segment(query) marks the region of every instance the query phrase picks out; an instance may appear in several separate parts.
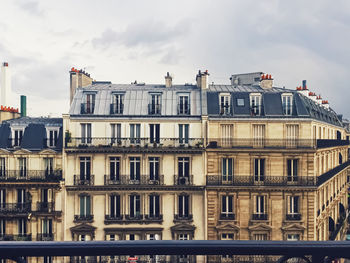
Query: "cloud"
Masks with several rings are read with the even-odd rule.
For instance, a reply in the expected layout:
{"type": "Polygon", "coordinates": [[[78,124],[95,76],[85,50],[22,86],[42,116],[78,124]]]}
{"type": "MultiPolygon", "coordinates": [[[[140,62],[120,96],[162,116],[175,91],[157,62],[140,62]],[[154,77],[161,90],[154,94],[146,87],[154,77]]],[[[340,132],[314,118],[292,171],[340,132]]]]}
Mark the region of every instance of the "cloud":
{"type": "Polygon", "coordinates": [[[43,11],[44,10],[40,9],[39,4],[37,1],[32,1],[20,0],[22,1],[17,1],[17,5],[24,11],[32,15],[36,15],[39,16],[43,15],[43,11]]]}

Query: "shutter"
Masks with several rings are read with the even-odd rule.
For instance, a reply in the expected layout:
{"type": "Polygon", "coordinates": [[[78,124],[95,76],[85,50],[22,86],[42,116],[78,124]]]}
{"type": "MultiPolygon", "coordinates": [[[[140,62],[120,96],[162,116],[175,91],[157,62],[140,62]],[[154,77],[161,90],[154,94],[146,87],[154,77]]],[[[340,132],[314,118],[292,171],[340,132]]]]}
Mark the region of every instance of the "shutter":
{"type": "Polygon", "coordinates": [[[85,215],[85,211],[84,200],[84,196],[81,196],[80,199],[80,216],[81,216],[85,215]]]}
{"type": "Polygon", "coordinates": [[[86,196],[86,215],[90,215],[91,213],[91,200],[90,196],[86,196]]]}
{"type": "Polygon", "coordinates": [[[135,125],[134,124],[130,124],[130,138],[135,138],[134,129],[135,125]]]}
{"type": "Polygon", "coordinates": [[[181,124],[179,124],[179,139],[180,139],[179,143],[183,143],[183,139],[182,141],[183,137],[183,125],[181,124]]]}

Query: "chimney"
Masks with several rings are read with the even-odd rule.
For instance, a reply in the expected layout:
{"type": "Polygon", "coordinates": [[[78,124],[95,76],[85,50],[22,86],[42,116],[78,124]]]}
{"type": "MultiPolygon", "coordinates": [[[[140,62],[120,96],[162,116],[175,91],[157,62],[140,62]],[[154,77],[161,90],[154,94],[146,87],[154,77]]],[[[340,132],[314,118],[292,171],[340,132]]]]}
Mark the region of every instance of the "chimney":
{"type": "Polygon", "coordinates": [[[200,69],[198,73],[196,76],[197,87],[201,88],[202,89],[208,89],[208,80],[209,74],[207,69],[206,71],[202,73],[200,69]]]}
{"type": "Polygon", "coordinates": [[[77,88],[80,88],[85,87],[91,85],[93,80],[90,76],[91,75],[85,72],[86,71],[76,69],[73,67],[72,67],[69,73],[70,73],[70,104],[71,104],[77,88]]]}
{"type": "Polygon", "coordinates": [[[201,70],[199,70],[197,76],[196,74],[196,79],[197,87],[201,88],[201,74],[202,76],[201,70]]]}
{"type": "Polygon", "coordinates": [[[316,97],[316,102],[320,105],[322,105],[322,97],[320,95],[316,97]]]}
{"type": "Polygon", "coordinates": [[[328,100],[322,100],[322,106],[327,109],[329,109],[329,105],[328,100]]]}
{"type": "Polygon", "coordinates": [[[21,117],[25,117],[27,116],[26,111],[27,107],[26,106],[26,96],[22,95],[20,97],[20,111],[21,117]]]}
{"type": "Polygon", "coordinates": [[[8,105],[12,102],[10,102],[11,92],[11,76],[9,66],[7,62],[3,62],[1,68],[1,81],[0,104],[3,105],[8,105]]]}
{"type": "Polygon", "coordinates": [[[165,87],[168,88],[172,87],[172,77],[169,73],[168,71],[167,74],[165,77],[165,87]]]}
{"type": "Polygon", "coordinates": [[[309,98],[315,102],[316,102],[317,98],[316,94],[313,92],[309,92],[308,95],[309,98]]]}
{"type": "Polygon", "coordinates": [[[309,90],[308,89],[306,84],[306,80],[303,80],[302,82],[302,86],[296,88],[298,92],[299,93],[307,97],[308,97],[309,90]]]}
{"type": "Polygon", "coordinates": [[[273,79],[271,75],[265,74],[267,75],[262,74],[261,77],[260,83],[260,87],[263,89],[271,89],[273,85],[273,79]]]}

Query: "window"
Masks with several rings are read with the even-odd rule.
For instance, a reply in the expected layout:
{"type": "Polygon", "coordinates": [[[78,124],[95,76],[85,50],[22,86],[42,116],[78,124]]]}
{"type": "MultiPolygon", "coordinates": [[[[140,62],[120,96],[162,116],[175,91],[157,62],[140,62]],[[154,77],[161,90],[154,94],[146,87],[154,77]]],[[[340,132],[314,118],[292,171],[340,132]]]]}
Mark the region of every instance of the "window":
{"type": "Polygon", "coordinates": [[[91,178],[91,158],[89,157],[80,157],[80,180],[82,184],[84,184],[89,182],[91,178]]]}
{"type": "Polygon", "coordinates": [[[18,163],[19,177],[26,177],[27,175],[27,161],[26,163],[27,159],[22,157],[20,158],[18,158],[18,163]]]}
{"type": "Polygon", "coordinates": [[[231,158],[222,158],[222,181],[225,182],[231,182],[233,179],[233,159],[231,158]]]}
{"type": "Polygon", "coordinates": [[[130,143],[133,144],[139,144],[140,142],[140,124],[130,124],[130,143]]]}
{"type": "Polygon", "coordinates": [[[97,94],[86,94],[88,93],[84,94],[84,103],[81,104],[81,114],[90,114],[94,113],[95,101],[95,95],[97,94]]]}
{"type": "Polygon", "coordinates": [[[230,125],[220,125],[221,131],[221,146],[224,147],[231,147],[233,144],[233,125],[229,124],[230,125]]]}
{"type": "Polygon", "coordinates": [[[292,115],[292,94],[285,94],[287,95],[282,95],[282,103],[284,115],[288,115],[286,116],[292,115]]]}
{"type": "Polygon", "coordinates": [[[268,240],[268,236],[267,234],[263,234],[259,233],[260,234],[254,234],[253,236],[254,240],[261,241],[263,241],[268,240]]]}
{"type": "Polygon", "coordinates": [[[161,94],[150,94],[150,99],[149,110],[148,112],[150,115],[161,114],[161,94]]]}
{"type": "Polygon", "coordinates": [[[25,219],[19,219],[18,222],[18,235],[21,236],[25,236],[27,232],[27,223],[25,219]]]}
{"type": "Polygon", "coordinates": [[[189,95],[179,95],[178,110],[178,114],[183,115],[189,115],[190,113],[190,112],[189,95]]]}
{"type": "Polygon", "coordinates": [[[149,180],[152,181],[158,181],[159,179],[159,157],[149,157],[149,169],[150,175],[149,180]]]}
{"type": "Polygon", "coordinates": [[[149,125],[150,129],[150,143],[160,143],[160,124],[151,124],[149,125]]]}
{"type": "Polygon", "coordinates": [[[220,219],[234,219],[233,206],[233,196],[229,195],[222,195],[221,200],[221,212],[220,219]]]}
{"type": "Polygon", "coordinates": [[[188,184],[189,182],[190,173],[189,168],[189,157],[179,157],[178,160],[178,184],[188,184]]]}
{"type": "Polygon", "coordinates": [[[120,196],[118,195],[110,195],[110,217],[113,218],[119,218],[121,215],[121,207],[120,196]]]}
{"type": "Polygon", "coordinates": [[[133,181],[139,181],[140,179],[140,157],[131,157],[129,158],[130,164],[130,180],[133,181]]]}
{"type": "Polygon", "coordinates": [[[182,144],[188,144],[189,142],[189,124],[179,124],[179,143],[182,144]]]}
{"type": "Polygon", "coordinates": [[[42,219],[42,231],[43,237],[50,237],[52,234],[52,219],[42,219]]]}
{"type": "Polygon", "coordinates": [[[89,195],[81,195],[80,198],[80,217],[82,218],[87,217],[91,215],[91,199],[89,195]]]}
{"type": "Polygon", "coordinates": [[[178,240],[189,240],[189,235],[187,234],[178,234],[178,240]]]}
{"type": "Polygon", "coordinates": [[[41,197],[40,202],[41,200],[40,206],[40,210],[43,211],[47,212],[49,211],[49,207],[48,198],[49,194],[48,193],[49,189],[41,189],[41,197]]]}
{"type": "Polygon", "coordinates": [[[53,175],[53,158],[48,158],[50,157],[42,159],[44,160],[44,162],[45,176],[48,176],[53,175]]]}
{"type": "Polygon", "coordinates": [[[111,124],[111,143],[114,144],[114,143],[121,144],[122,140],[121,142],[121,124],[111,124]]]}
{"type": "Polygon", "coordinates": [[[55,147],[57,145],[59,129],[57,126],[57,128],[53,128],[49,127],[51,128],[47,128],[47,135],[46,133],[47,139],[47,146],[50,147],[55,147]]]}
{"type": "Polygon", "coordinates": [[[290,215],[299,214],[299,196],[288,196],[288,214],[290,215]]]}
{"type": "Polygon", "coordinates": [[[245,105],[245,103],[244,99],[240,98],[237,98],[236,100],[237,106],[242,107],[246,106],[245,105]]]}
{"type": "Polygon", "coordinates": [[[120,158],[118,157],[111,157],[109,158],[110,162],[110,177],[109,179],[113,181],[119,181],[120,179],[120,158]]]}
{"type": "Polygon", "coordinates": [[[2,219],[0,221],[0,237],[3,237],[6,233],[6,220],[2,219]]]}
{"type": "Polygon", "coordinates": [[[161,238],[160,234],[147,234],[147,240],[161,240],[161,238]]]}
{"type": "Polygon", "coordinates": [[[259,94],[251,94],[250,97],[250,101],[251,113],[252,115],[257,116],[261,115],[261,95],[259,94]]]}
{"type": "Polygon", "coordinates": [[[234,234],[232,233],[222,233],[221,236],[221,240],[234,240],[234,234]]]}
{"type": "Polygon", "coordinates": [[[294,182],[298,181],[298,159],[287,159],[287,177],[289,182],[294,182]]]}
{"type": "Polygon", "coordinates": [[[0,189],[0,208],[5,208],[6,206],[6,189],[0,189]]]}
{"type": "Polygon", "coordinates": [[[130,215],[130,217],[140,217],[141,214],[140,209],[140,195],[130,195],[129,199],[130,203],[129,209],[130,215]]]}
{"type": "Polygon", "coordinates": [[[262,147],[264,146],[265,138],[265,125],[261,124],[254,124],[253,127],[253,146],[256,147],[262,147]]]}
{"type": "Polygon", "coordinates": [[[286,131],[287,147],[295,147],[297,146],[297,142],[299,131],[299,126],[297,125],[286,125],[286,131]]]}
{"type": "Polygon", "coordinates": [[[261,195],[257,195],[255,199],[255,220],[265,220],[268,218],[264,215],[266,214],[265,205],[265,196],[261,195]]]}
{"type": "Polygon", "coordinates": [[[0,157],[0,177],[5,177],[6,175],[6,158],[4,157],[0,157]]]}
{"type": "Polygon", "coordinates": [[[112,104],[110,106],[110,113],[113,114],[123,114],[124,103],[123,105],[124,95],[122,94],[113,94],[112,99],[112,104]]]}
{"type": "Polygon", "coordinates": [[[256,158],[255,160],[254,158],[254,180],[257,182],[264,181],[265,175],[265,159],[256,158]]]}
{"type": "Polygon", "coordinates": [[[299,241],[300,239],[300,235],[298,234],[287,234],[287,241],[299,241]]]}
{"type": "Polygon", "coordinates": [[[158,218],[160,215],[160,199],[159,195],[150,195],[149,198],[149,217],[152,218],[158,218]]]}
{"type": "Polygon", "coordinates": [[[86,144],[84,143],[90,144],[91,142],[91,124],[89,123],[84,123],[86,124],[81,124],[81,143],[86,144]]]}
{"type": "Polygon", "coordinates": [[[15,146],[20,146],[21,144],[24,131],[25,128],[24,127],[22,128],[16,128],[12,130],[12,146],[17,147],[15,146]]]}
{"type": "Polygon", "coordinates": [[[220,114],[223,115],[227,115],[231,114],[230,102],[231,98],[230,94],[220,94],[220,99],[219,97],[220,103],[220,114]]]}
{"type": "Polygon", "coordinates": [[[178,198],[178,217],[181,218],[188,218],[189,216],[189,196],[187,195],[179,195],[178,198]]]}

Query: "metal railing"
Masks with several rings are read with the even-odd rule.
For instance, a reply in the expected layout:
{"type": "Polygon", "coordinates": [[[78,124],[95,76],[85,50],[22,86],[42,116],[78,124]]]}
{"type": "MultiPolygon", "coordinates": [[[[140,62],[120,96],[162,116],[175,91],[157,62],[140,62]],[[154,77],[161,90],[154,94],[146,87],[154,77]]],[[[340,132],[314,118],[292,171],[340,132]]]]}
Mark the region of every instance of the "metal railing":
{"type": "Polygon", "coordinates": [[[252,214],[252,220],[268,220],[268,215],[265,213],[262,213],[258,214],[252,214]]]}
{"type": "Polygon", "coordinates": [[[37,241],[53,241],[54,239],[54,234],[52,233],[38,233],[37,236],[37,241]]]}
{"type": "Polygon", "coordinates": [[[27,213],[31,212],[31,204],[30,202],[27,202],[23,203],[0,203],[0,214],[15,213],[23,213],[27,214],[27,213]]]}
{"type": "Polygon", "coordinates": [[[350,144],[349,140],[345,140],[329,139],[318,139],[317,142],[317,148],[324,148],[331,147],[342,146],[346,146],[350,144]]]}
{"type": "Polygon", "coordinates": [[[234,213],[224,214],[226,213],[221,213],[220,216],[220,220],[235,220],[235,215],[234,213]]]}
{"type": "Polygon", "coordinates": [[[105,175],[105,181],[104,179],[105,185],[164,185],[164,175],[156,175],[158,176],[152,175],[140,175],[136,176],[124,175],[105,175]]]}
{"type": "Polygon", "coordinates": [[[219,186],[223,185],[232,186],[317,186],[317,176],[299,176],[295,177],[279,176],[267,176],[269,175],[257,177],[253,175],[234,175],[230,177],[230,180],[224,180],[228,178],[222,175],[207,175],[206,182],[208,186],[219,186]]]}
{"type": "Polygon", "coordinates": [[[85,176],[79,175],[74,175],[74,185],[77,186],[90,186],[94,185],[94,175],[83,175],[85,176]]]}
{"type": "Polygon", "coordinates": [[[32,235],[30,234],[16,234],[18,235],[13,235],[13,240],[16,241],[32,241],[32,235]]]}
{"type": "Polygon", "coordinates": [[[295,213],[293,214],[287,214],[286,216],[286,220],[294,221],[298,221],[301,220],[301,214],[299,213],[295,213]]]}
{"type": "Polygon", "coordinates": [[[134,216],[119,214],[121,215],[105,215],[105,224],[113,224],[130,223],[132,222],[142,224],[157,223],[161,223],[163,220],[163,216],[162,214],[154,215],[148,215],[138,214],[134,216]]]}
{"type": "Polygon", "coordinates": [[[94,113],[95,103],[81,103],[81,112],[79,113],[84,114],[92,114],[94,113]]]}
{"type": "Polygon", "coordinates": [[[37,212],[42,212],[47,213],[54,212],[55,210],[55,203],[53,202],[37,202],[37,212]]]}
{"type": "Polygon", "coordinates": [[[74,222],[89,222],[93,221],[94,217],[95,216],[91,214],[89,215],[74,215],[74,222]]]}
{"type": "Polygon", "coordinates": [[[62,178],[62,170],[54,170],[50,171],[44,170],[0,170],[0,182],[5,182],[28,181],[41,182],[39,181],[52,182],[57,182],[61,180],[62,178]]]}
{"type": "Polygon", "coordinates": [[[191,214],[174,214],[174,221],[192,221],[193,219],[193,215],[191,214]]]}
{"type": "Polygon", "coordinates": [[[333,177],[344,169],[350,165],[350,160],[347,161],[330,170],[323,174],[318,177],[318,183],[316,184],[320,185],[327,181],[333,177]]]}
{"type": "Polygon", "coordinates": [[[181,176],[177,174],[175,174],[174,177],[174,185],[178,185],[183,186],[189,185],[187,186],[193,185],[193,175],[190,174],[185,176],[181,176]]]}
{"type": "Polygon", "coordinates": [[[250,241],[228,240],[230,241],[204,240],[191,240],[187,241],[167,240],[157,240],[147,241],[144,240],[140,241],[118,241],[60,242],[55,241],[49,242],[0,242],[0,254],[3,259],[11,259],[18,263],[26,262],[22,257],[45,257],[49,256],[60,257],[64,256],[75,257],[83,256],[99,259],[109,256],[115,255],[115,257],[128,260],[128,255],[168,255],[172,259],[178,255],[207,255],[211,257],[213,255],[230,255],[245,258],[252,257],[256,255],[265,256],[268,258],[276,257],[274,262],[286,263],[290,259],[302,259],[306,262],[318,263],[323,262],[330,262],[333,260],[341,258],[350,258],[350,242],[345,241],[250,241]]]}
{"type": "Polygon", "coordinates": [[[159,138],[159,143],[157,143],[158,139],[144,138],[133,138],[127,137],[123,138],[101,137],[74,137],[65,140],[65,148],[72,148],[103,147],[115,147],[128,148],[126,147],[135,148],[139,147],[152,149],[157,148],[188,148],[186,149],[195,148],[193,149],[203,148],[203,138],[159,138]]]}

